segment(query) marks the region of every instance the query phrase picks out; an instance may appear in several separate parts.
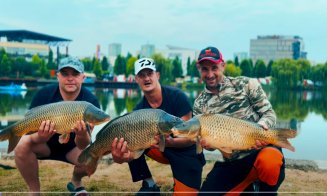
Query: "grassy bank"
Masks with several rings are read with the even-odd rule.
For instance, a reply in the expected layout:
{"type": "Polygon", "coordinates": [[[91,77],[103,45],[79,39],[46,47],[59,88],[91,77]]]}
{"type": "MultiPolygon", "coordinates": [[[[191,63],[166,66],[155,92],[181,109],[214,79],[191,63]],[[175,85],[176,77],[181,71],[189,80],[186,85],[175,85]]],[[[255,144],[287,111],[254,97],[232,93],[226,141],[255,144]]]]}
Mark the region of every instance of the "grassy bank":
{"type": "MultiPolygon", "coordinates": [[[[101,163],[94,175],[89,178],[87,176],[84,180],[84,183],[88,191],[100,193],[109,192],[120,192],[129,193],[137,191],[141,185],[141,182],[134,183],[132,182],[127,164],[114,164],[101,163]]],[[[286,173],[286,178],[279,191],[282,192],[291,192],[299,194],[305,192],[318,194],[324,192],[327,194],[327,172],[319,170],[317,171],[305,171],[298,169],[287,168],[286,173]]],[[[72,171],[72,166],[65,163],[54,161],[39,161],[40,165],[40,170],[41,192],[66,192],[66,183],[70,180],[72,171]]],[[[26,192],[27,190],[26,186],[17,169],[16,170],[14,160],[0,160],[0,192],[26,192]]],[[[148,163],[156,181],[161,187],[161,191],[169,191],[172,187],[173,183],[171,171],[169,165],[163,165],[149,159],[148,163]]],[[[209,161],[204,168],[203,179],[213,166],[213,162],[209,161]]]]}

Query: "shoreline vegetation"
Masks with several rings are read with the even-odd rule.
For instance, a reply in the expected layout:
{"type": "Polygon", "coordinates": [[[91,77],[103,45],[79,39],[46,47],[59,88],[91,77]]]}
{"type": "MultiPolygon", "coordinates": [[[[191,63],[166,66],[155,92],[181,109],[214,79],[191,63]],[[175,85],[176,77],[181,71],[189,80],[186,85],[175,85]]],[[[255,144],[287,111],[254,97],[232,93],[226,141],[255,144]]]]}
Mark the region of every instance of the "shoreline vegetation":
{"type": "MultiPolygon", "coordinates": [[[[286,176],[284,181],[279,190],[279,193],[293,193],[297,194],[312,193],[319,195],[327,193],[327,169],[320,169],[314,161],[302,160],[296,160],[286,159],[286,176]]],[[[100,163],[95,173],[90,177],[86,177],[83,179],[86,189],[92,193],[116,193],[131,194],[137,192],[141,185],[140,181],[133,184],[127,163],[119,164],[113,163],[110,156],[106,156],[100,163]]],[[[66,186],[70,179],[73,169],[72,165],[58,161],[42,160],[38,162],[40,170],[39,173],[41,184],[41,192],[44,192],[44,195],[51,194],[59,194],[67,191],[66,186]]],[[[15,165],[15,163],[12,157],[7,159],[4,156],[0,161],[0,193],[19,193],[28,192],[27,187],[15,165]]],[[[171,170],[169,165],[160,164],[148,158],[148,164],[155,180],[161,188],[162,193],[170,192],[173,187],[173,180],[171,170]]],[[[207,163],[204,167],[202,178],[204,180],[207,174],[211,169],[216,159],[212,159],[213,157],[206,155],[207,163]]]]}

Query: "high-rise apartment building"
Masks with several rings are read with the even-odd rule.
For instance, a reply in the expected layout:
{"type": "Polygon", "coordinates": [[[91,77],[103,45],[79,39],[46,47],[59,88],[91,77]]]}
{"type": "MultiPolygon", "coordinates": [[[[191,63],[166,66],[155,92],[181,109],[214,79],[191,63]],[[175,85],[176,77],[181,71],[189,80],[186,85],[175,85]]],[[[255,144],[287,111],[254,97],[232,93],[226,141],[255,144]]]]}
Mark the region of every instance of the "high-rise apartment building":
{"type": "Polygon", "coordinates": [[[122,45],[119,43],[113,43],[109,44],[108,58],[109,62],[113,67],[115,62],[115,61],[117,57],[117,56],[122,54],[122,45]]]}
{"type": "Polygon", "coordinates": [[[122,51],[122,45],[119,43],[111,43],[113,44],[109,44],[109,54],[108,52],[109,56],[108,54],[109,58],[111,56],[118,57],[116,56],[121,55],[122,51]]]}
{"type": "Polygon", "coordinates": [[[155,52],[155,45],[150,44],[146,44],[141,46],[140,57],[151,57],[155,52]]]}
{"type": "Polygon", "coordinates": [[[285,58],[296,59],[304,58],[305,60],[307,54],[304,50],[304,43],[302,38],[298,36],[291,36],[271,35],[273,36],[267,35],[269,36],[258,36],[257,39],[250,39],[250,57],[254,63],[259,59],[263,60],[267,65],[270,60],[276,60],[285,58]]]}

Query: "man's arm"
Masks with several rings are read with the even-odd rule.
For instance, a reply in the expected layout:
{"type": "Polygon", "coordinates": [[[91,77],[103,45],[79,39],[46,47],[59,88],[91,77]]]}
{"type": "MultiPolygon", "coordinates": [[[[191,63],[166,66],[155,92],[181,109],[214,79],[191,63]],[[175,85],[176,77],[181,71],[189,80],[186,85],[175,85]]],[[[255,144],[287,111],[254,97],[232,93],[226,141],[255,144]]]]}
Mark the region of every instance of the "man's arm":
{"type": "Polygon", "coordinates": [[[269,128],[274,126],[276,122],[276,115],[272,107],[272,106],[267,97],[259,82],[257,80],[251,79],[250,78],[248,88],[250,101],[252,105],[255,112],[259,114],[260,118],[260,119],[257,123],[265,129],[265,127],[269,128]]]}

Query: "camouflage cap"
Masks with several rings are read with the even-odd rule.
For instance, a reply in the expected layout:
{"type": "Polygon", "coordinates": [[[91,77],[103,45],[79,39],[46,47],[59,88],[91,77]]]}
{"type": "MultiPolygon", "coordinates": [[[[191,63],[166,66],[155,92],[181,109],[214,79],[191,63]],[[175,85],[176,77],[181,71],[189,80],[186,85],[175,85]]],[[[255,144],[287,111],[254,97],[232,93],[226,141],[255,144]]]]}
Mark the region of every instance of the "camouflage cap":
{"type": "Polygon", "coordinates": [[[69,67],[70,67],[81,73],[85,72],[84,71],[84,66],[83,64],[78,58],[74,57],[68,57],[61,59],[59,64],[58,67],[58,71],[59,71],[64,68],[69,67]]]}

